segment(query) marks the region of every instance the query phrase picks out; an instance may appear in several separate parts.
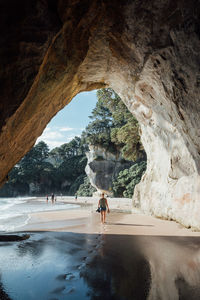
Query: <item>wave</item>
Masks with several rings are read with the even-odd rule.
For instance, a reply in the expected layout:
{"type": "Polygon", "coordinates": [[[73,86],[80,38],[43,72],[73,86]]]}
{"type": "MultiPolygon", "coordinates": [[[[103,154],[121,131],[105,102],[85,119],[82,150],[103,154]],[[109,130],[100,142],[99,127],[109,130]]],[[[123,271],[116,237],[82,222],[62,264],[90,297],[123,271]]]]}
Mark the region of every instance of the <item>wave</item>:
{"type": "Polygon", "coordinates": [[[52,203],[47,204],[46,201],[36,197],[18,197],[16,198],[0,198],[0,213],[1,211],[0,220],[0,231],[13,231],[17,228],[26,225],[28,222],[32,213],[35,213],[47,211],[51,211],[69,209],[75,209],[81,207],[76,204],[67,204],[60,201],[54,204],[50,204],[52,203]]]}

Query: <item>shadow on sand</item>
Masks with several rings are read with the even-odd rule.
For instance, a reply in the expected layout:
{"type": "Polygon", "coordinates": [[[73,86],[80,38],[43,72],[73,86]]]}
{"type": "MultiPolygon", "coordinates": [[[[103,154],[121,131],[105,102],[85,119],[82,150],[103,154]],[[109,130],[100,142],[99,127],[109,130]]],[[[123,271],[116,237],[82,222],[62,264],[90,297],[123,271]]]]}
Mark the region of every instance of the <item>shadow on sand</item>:
{"type": "Polygon", "coordinates": [[[146,224],[142,225],[144,224],[135,224],[121,223],[107,222],[105,223],[109,225],[113,225],[128,226],[132,226],[137,227],[135,226],[149,227],[154,227],[154,225],[150,225],[146,224]]]}

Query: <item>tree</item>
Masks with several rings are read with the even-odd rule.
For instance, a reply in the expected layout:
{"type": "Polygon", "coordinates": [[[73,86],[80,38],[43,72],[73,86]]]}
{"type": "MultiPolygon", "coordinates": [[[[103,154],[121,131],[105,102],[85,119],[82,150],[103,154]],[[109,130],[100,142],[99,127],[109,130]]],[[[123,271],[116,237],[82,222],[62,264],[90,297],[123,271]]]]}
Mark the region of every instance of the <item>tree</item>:
{"type": "Polygon", "coordinates": [[[125,170],[120,171],[117,177],[113,183],[113,187],[114,195],[118,197],[126,197],[131,198],[133,195],[136,184],[140,183],[141,178],[144,173],[146,169],[146,161],[140,160],[136,162],[135,163],[135,164],[128,169],[123,169],[125,170]]]}
{"type": "Polygon", "coordinates": [[[92,112],[91,119],[94,121],[90,122],[82,136],[86,141],[88,143],[94,145],[100,145],[108,150],[112,152],[121,152],[122,156],[127,160],[135,161],[138,157],[143,157],[144,153],[143,147],[140,141],[139,129],[139,125],[137,121],[134,116],[130,113],[125,105],[117,94],[110,88],[106,88],[97,91],[97,96],[98,100],[95,108],[92,112]]]}
{"type": "Polygon", "coordinates": [[[107,149],[109,148],[113,150],[114,149],[114,145],[112,144],[110,136],[111,128],[113,126],[112,119],[112,114],[109,109],[105,106],[104,101],[104,99],[98,97],[99,91],[97,91],[97,94],[98,100],[95,108],[93,109],[92,114],[90,117],[93,121],[89,123],[85,130],[82,134],[82,139],[84,139],[87,144],[97,145],[101,145],[103,147],[107,149]]]}
{"type": "Polygon", "coordinates": [[[76,194],[78,195],[76,196],[80,196],[87,197],[92,196],[93,194],[96,190],[90,183],[89,179],[86,175],[84,178],[84,180],[83,184],[80,185],[78,190],[76,194]]]}
{"type": "Polygon", "coordinates": [[[52,167],[51,166],[49,162],[48,164],[46,161],[48,157],[49,152],[49,148],[45,142],[41,141],[30,150],[19,163],[19,174],[23,177],[25,181],[29,183],[33,182],[36,183],[40,182],[40,179],[47,169],[52,167]]]}

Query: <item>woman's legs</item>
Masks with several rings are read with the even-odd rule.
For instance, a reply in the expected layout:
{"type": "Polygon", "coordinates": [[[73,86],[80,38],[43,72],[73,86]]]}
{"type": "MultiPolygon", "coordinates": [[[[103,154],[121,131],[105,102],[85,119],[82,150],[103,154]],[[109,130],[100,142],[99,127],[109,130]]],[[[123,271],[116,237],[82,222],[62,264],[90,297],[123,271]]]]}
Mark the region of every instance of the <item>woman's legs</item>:
{"type": "Polygon", "coordinates": [[[101,210],[100,214],[101,212],[101,223],[103,223],[103,211],[101,210]]]}
{"type": "Polygon", "coordinates": [[[105,224],[103,223],[105,223],[106,215],[106,210],[101,210],[101,223],[105,224]]]}
{"type": "Polygon", "coordinates": [[[103,223],[105,223],[106,215],[106,211],[103,211],[103,223]]]}

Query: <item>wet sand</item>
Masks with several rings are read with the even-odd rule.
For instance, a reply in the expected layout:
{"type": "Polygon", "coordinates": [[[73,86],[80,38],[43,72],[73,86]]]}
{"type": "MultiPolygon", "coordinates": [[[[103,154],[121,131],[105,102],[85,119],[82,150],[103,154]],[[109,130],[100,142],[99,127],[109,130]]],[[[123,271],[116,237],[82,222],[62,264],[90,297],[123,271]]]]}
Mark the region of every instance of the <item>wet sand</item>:
{"type": "Polygon", "coordinates": [[[174,222],[157,219],[142,214],[137,211],[133,214],[127,213],[122,213],[123,207],[117,208],[118,203],[113,204],[111,212],[107,217],[105,226],[100,224],[100,216],[95,211],[97,203],[89,203],[92,205],[82,207],[76,210],[55,211],[33,214],[28,225],[21,228],[19,235],[26,233],[31,235],[29,239],[21,241],[0,243],[0,264],[1,284],[4,295],[8,294],[5,299],[52,299],[112,299],[117,300],[136,299],[200,299],[200,232],[193,232],[174,222]]]}
{"type": "Polygon", "coordinates": [[[30,219],[28,225],[20,228],[20,231],[60,231],[65,232],[88,233],[132,235],[168,236],[193,236],[200,237],[200,232],[185,228],[180,224],[173,221],[164,220],[143,214],[142,212],[136,209],[132,208],[131,199],[121,199],[121,205],[119,199],[109,199],[110,214],[107,214],[106,220],[106,224],[102,225],[100,221],[100,214],[96,212],[97,204],[97,199],[89,198],[81,198],[77,201],[72,198],[68,200],[63,200],[63,202],[67,203],[80,205],[80,208],[68,210],[54,211],[48,211],[32,214],[30,219]]]}

